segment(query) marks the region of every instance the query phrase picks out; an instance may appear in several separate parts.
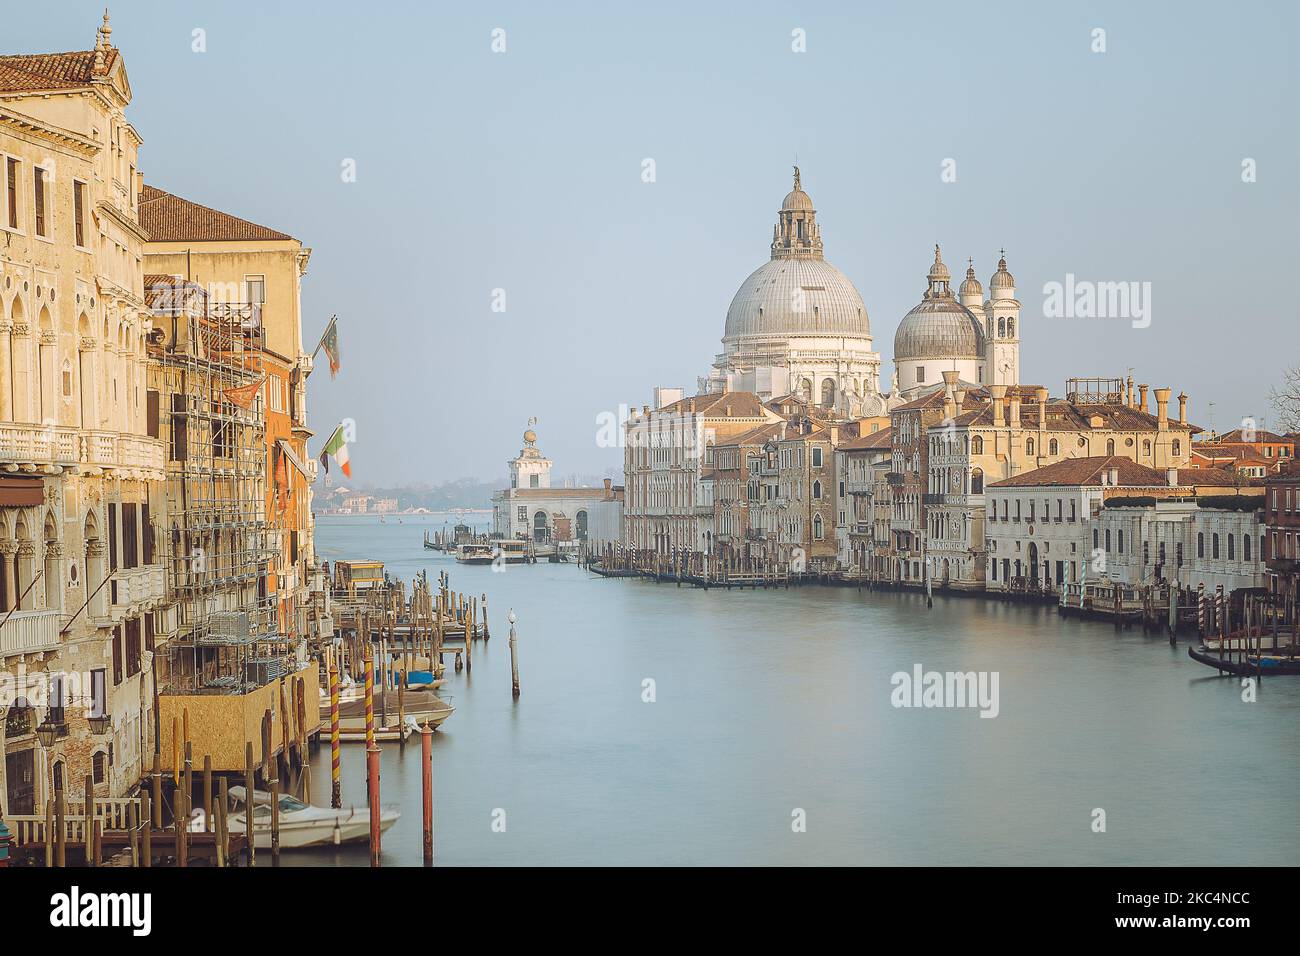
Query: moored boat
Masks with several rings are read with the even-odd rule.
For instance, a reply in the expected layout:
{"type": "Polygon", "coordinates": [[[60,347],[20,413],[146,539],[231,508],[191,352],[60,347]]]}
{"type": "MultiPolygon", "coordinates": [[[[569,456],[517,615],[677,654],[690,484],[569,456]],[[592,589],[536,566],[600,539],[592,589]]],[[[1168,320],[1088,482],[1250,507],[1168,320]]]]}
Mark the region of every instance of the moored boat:
{"type": "Polygon", "coordinates": [[[1288,656],[1265,654],[1251,654],[1220,657],[1216,656],[1205,647],[1195,648],[1189,646],[1188,655],[1194,660],[1223,672],[1239,676],[1281,676],[1300,675],[1300,659],[1288,656]]]}
{"type": "MultiPolygon", "coordinates": [[[[281,848],[300,848],[339,845],[345,843],[368,840],[370,831],[370,813],[368,808],[331,809],[306,804],[291,795],[285,794],[279,796],[279,844],[281,848]]],[[[254,790],[252,801],[252,821],[253,843],[256,848],[271,848],[272,794],[254,790]]],[[[248,810],[247,790],[242,786],[228,788],[232,806],[244,808],[229,818],[230,832],[245,833],[248,810]]],[[[380,832],[390,829],[401,815],[397,807],[383,807],[380,813],[380,832]]]]}

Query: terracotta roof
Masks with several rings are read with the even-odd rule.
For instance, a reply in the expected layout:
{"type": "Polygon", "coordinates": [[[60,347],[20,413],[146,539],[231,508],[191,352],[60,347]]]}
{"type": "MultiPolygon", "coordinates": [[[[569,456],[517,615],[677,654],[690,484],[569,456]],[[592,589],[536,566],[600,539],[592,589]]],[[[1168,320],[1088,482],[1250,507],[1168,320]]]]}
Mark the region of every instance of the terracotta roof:
{"type": "Polygon", "coordinates": [[[1248,444],[1255,443],[1292,443],[1291,440],[1272,432],[1257,428],[1253,441],[1249,441],[1244,437],[1243,430],[1239,428],[1225,434],[1218,436],[1218,443],[1237,443],[1244,442],[1248,444]]]}
{"type": "MultiPolygon", "coordinates": [[[[1156,431],[1160,428],[1158,416],[1123,404],[1078,404],[1060,399],[1049,399],[1045,406],[1046,416],[1045,431],[1086,431],[1092,429],[1091,420],[1095,415],[1102,419],[1099,430],[1127,431],[1156,431]]],[[[965,411],[955,419],[956,426],[993,426],[993,410],[990,402],[970,411],[965,411]]],[[[1036,401],[1026,402],[1020,403],[1020,423],[1023,428],[1037,428],[1039,407],[1036,401]]],[[[1197,431],[1196,427],[1170,420],[1169,429],[1197,431]]],[[[1009,410],[1004,404],[1004,415],[1009,421],[1009,410]]]]}
{"type": "Polygon", "coordinates": [[[195,241],[293,240],[292,236],[195,203],[146,184],[139,197],[139,216],[141,225],[149,233],[151,241],[195,241]]]}
{"type": "Polygon", "coordinates": [[[1233,487],[1238,480],[1232,472],[1226,470],[1213,468],[1178,468],[1177,473],[1177,479],[1180,485],[1196,485],[1222,487],[1233,487]]]}
{"type": "Polygon", "coordinates": [[[729,417],[734,418],[762,418],[764,414],[763,405],[757,395],[751,392],[716,392],[684,398],[655,411],[659,413],[682,414],[694,413],[709,418],[729,417]]]}
{"type": "Polygon", "coordinates": [[[714,448],[734,446],[760,446],[770,439],[779,438],[783,424],[778,422],[760,425],[724,440],[715,443],[714,448]]]}
{"type": "MultiPolygon", "coordinates": [[[[88,86],[96,75],[94,67],[96,50],[58,53],[0,56],[0,92],[18,92],[73,89],[88,86]]],[[[115,48],[109,47],[106,52],[102,76],[108,72],[119,54],[115,48]]]]}
{"type": "Polygon", "coordinates": [[[837,450],[863,450],[872,449],[883,450],[892,448],[892,427],[886,427],[869,434],[857,437],[844,442],[837,446],[837,450]]]}
{"type": "Polygon", "coordinates": [[[1102,484],[1101,476],[1112,469],[1118,470],[1119,486],[1144,487],[1168,487],[1168,481],[1165,472],[1146,467],[1121,456],[1095,456],[1084,458],[1068,459],[987,485],[988,488],[1050,486],[1098,486],[1102,484]]]}

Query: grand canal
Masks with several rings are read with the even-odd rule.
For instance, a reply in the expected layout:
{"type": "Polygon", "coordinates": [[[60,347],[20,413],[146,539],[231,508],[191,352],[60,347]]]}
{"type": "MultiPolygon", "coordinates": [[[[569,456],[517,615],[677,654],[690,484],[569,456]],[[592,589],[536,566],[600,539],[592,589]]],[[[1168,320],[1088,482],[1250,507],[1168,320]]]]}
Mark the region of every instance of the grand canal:
{"type": "MultiPolygon", "coordinates": [[[[1056,616],[1054,610],[937,596],[930,610],[921,597],[821,587],[752,592],[707,592],[638,580],[609,580],[569,565],[463,567],[422,547],[422,531],[443,526],[443,518],[322,517],[316,525],[320,558],[377,558],[397,577],[448,570],[455,590],[489,594],[491,642],[476,645],[472,673],[453,673],[441,691],[457,709],[433,741],[438,864],[1214,864],[1293,865],[1300,861],[1300,833],[1288,823],[1300,790],[1300,679],[1267,680],[1256,703],[1244,703],[1236,681],[1218,677],[1159,638],[1056,616]],[[974,709],[907,709],[891,706],[892,674],[924,670],[998,672],[999,714],[986,720],[974,709]],[[517,613],[522,696],[511,700],[506,612],[517,613]],[[806,832],[791,829],[796,809],[806,814],[806,832]],[[1092,830],[1097,808],[1105,811],[1105,833],[1092,830]],[[653,680],[654,702],[644,701],[646,680],[653,680]]],[[[383,840],[386,865],[421,864],[419,741],[384,745],[382,799],[402,806],[404,816],[383,840]]],[[[344,804],[365,805],[362,746],[343,745],[344,804]]],[[[285,864],[366,865],[367,849],[285,853],[285,864]]],[[[313,802],[329,802],[327,745],[313,761],[313,802]]]]}

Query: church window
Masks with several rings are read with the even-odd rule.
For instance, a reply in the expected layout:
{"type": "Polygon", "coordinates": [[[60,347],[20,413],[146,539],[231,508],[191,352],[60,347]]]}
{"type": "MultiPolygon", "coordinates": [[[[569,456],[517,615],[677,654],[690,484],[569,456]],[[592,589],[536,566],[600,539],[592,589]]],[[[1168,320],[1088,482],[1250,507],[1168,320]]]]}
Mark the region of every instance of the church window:
{"type": "Polygon", "coordinates": [[[1205,554],[1205,547],[1204,532],[1198,532],[1197,539],[1197,558],[1204,558],[1205,554]]]}
{"type": "Polygon", "coordinates": [[[822,497],[822,485],[820,481],[814,481],[812,488],[812,498],[819,501],[822,497]]]}
{"type": "Polygon", "coordinates": [[[1106,450],[1107,456],[1114,456],[1116,448],[1114,439],[1107,440],[1106,450]]]}
{"type": "Polygon", "coordinates": [[[974,468],[971,474],[971,494],[983,494],[983,474],[981,468],[974,468]]]}
{"type": "Polygon", "coordinates": [[[1026,446],[1026,453],[1032,456],[1035,452],[1035,444],[1034,439],[1030,438],[1031,439],[1027,439],[1026,446]]]}
{"type": "Polygon", "coordinates": [[[984,441],[982,437],[977,435],[972,440],[972,454],[979,455],[984,453],[984,441]]]}
{"type": "Polygon", "coordinates": [[[1008,337],[1015,337],[1015,320],[1012,316],[1007,319],[1007,333],[1008,337]]]}
{"type": "Polygon", "coordinates": [[[1006,321],[1004,317],[998,317],[998,336],[1001,337],[1005,336],[1006,330],[1006,321]]]}
{"type": "Polygon", "coordinates": [[[1059,443],[1057,439],[1051,439],[1049,443],[1049,453],[1051,456],[1055,456],[1059,454],[1059,443]]]}
{"type": "Polygon", "coordinates": [[[1212,536],[1212,559],[1218,559],[1220,555],[1219,544],[1219,535],[1215,532],[1212,536]]]}

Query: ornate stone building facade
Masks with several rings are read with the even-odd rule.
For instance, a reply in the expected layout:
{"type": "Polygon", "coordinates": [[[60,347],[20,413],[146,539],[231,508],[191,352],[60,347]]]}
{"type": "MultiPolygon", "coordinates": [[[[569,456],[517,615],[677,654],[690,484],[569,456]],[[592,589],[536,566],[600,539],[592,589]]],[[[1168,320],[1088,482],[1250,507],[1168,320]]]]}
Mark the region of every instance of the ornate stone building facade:
{"type": "Polygon", "coordinates": [[[136,197],[138,135],[125,116],[132,94],[121,53],[113,45],[107,15],[90,51],[0,58],[0,352],[0,653],[3,663],[0,799],[7,813],[30,812],[42,805],[56,783],[78,792],[89,774],[99,795],[120,795],[137,781],[154,742],[152,657],[156,610],[164,596],[164,569],[156,550],[156,497],[165,467],[162,442],[149,435],[145,348],[152,324],[143,296],[141,264],[145,234],[139,224],[136,197]]]}
{"type": "Polygon", "coordinates": [[[756,393],[763,402],[791,392],[824,408],[833,408],[850,417],[885,414],[889,405],[879,391],[880,355],[874,351],[866,307],[852,282],[824,258],[823,242],[812,198],[802,189],[800,172],[796,166],[793,189],[784,197],[773,232],[770,260],[744,280],[728,308],[722,352],[717,355],[711,373],[699,381],[700,392],[745,391],[756,393]]]}

